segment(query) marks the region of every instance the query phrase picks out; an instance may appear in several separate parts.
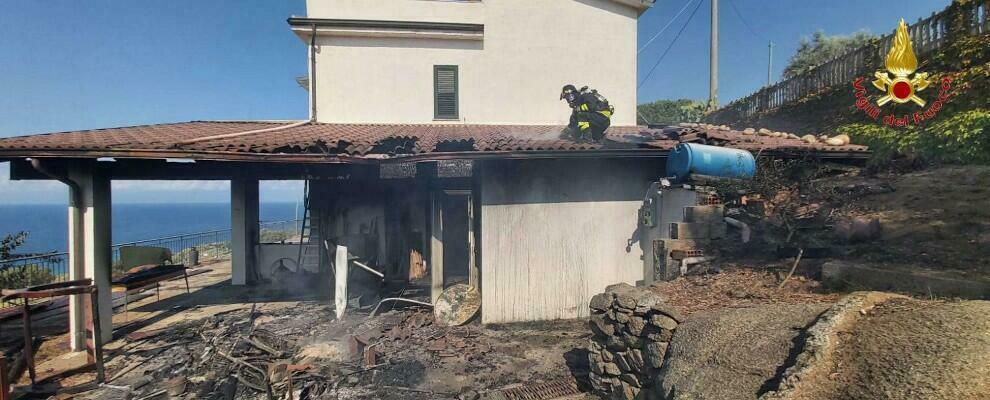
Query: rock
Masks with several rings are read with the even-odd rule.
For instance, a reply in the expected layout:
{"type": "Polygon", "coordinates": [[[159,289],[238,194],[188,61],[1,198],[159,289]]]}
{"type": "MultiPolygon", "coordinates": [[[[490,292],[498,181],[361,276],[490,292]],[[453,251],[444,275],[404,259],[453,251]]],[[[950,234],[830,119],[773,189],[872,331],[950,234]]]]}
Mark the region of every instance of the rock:
{"type": "Polygon", "coordinates": [[[601,377],[602,376],[597,373],[593,373],[589,374],[589,381],[592,387],[598,390],[600,390],[604,389],[604,383],[601,378],[601,377]]]}
{"type": "Polygon", "coordinates": [[[616,312],[615,315],[615,321],[621,324],[625,324],[629,322],[630,320],[630,315],[632,314],[620,312],[616,312]]]}
{"type": "Polygon", "coordinates": [[[612,305],[613,299],[614,299],[612,295],[608,293],[601,293],[592,297],[589,305],[592,310],[607,311],[612,305]]]}
{"type": "Polygon", "coordinates": [[[601,360],[604,362],[613,362],[614,356],[611,352],[606,350],[606,351],[601,352],[601,360]]]}
{"type": "Polygon", "coordinates": [[[882,226],[878,218],[868,218],[858,217],[856,218],[840,220],[835,223],[834,230],[837,236],[843,240],[849,242],[867,242],[879,239],[882,235],[882,226]]]}
{"type": "MultiPolygon", "coordinates": [[[[626,382],[621,382],[620,391],[615,393],[615,394],[623,397],[618,397],[619,399],[630,400],[635,399],[639,392],[639,388],[634,387],[626,382]]],[[[615,398],[615,396],[612,397],[615,398]]]]}
{"type": "Polygon", "coordinates": [[[637,300],[637,305],[636,309],[645,309],[651,307],[656,304],[665,301],[660,295],[647,289],[643,289],[641,296],[637,300]]]}
{"type": "Polygon", "coordinates": [[[604,363],[598,359],[599,360],[590,359],[589,368],[593,375],[597,375],[601,376],[604,372],[603,365],[604,363]]]}
{"type": "Polygon", "coordinates": [[[625,312],[632,313],[636,306],[636,300],[634,297],[627,295],[616,295],[616,312],[625,312]]]}
{"type": "Polygon", "coordinates": [[[632,335],[631,334],[623,333],[622,338],[627,347],[632,348],[637,348],[641,347],[643,342],[641,337],[632,335]]]}
{"type": "Polygon", "coordinates": [[[662,365],[666,351],[668,346],[668,342],[650,342],[645,345],[643,349],[643,354],[646,365],[655,368],[660,368],[662,365]]]}
{"type": "Polygon", "coordinates": [[[625,358],[623,353],[616,353],[613,358],[613,362],[624,372],[631,372],[631,366],[627,362],[625,358]]]}
{"type": "Polygon", "coordinates": [[[752,135],[756,133],[756,130],[753,128],[747,128],[743,130],[743,134],[750,135],[752,135]]]}
{"type": "Polygon", "coordinates": [[[619,308],[623,308],[629,310],[630,312],[635,309],[637,302],[638,294],[643,289],[638,289],[626,283],[620,283],[607,286],[606,289],[606,293],[612,293],[615,297],[615,301],[613,305],[619,308]]]}
{"type": "Polygon", "coordinates": [[[602,363],[602,367],[605,374],[610,375],[617,376],[621,374],[622,372],[619,368],[615,363],[602,363]]]}
{"type": "Polygon", "coordinates": [[[635,374],[627,373],[619,376],[620,377],[618,378],[624,382],[628,383],[634,387],[641,387],[641,384],[639,380],[635,374]]]}
{"type": "Polygon", "coordinates": [[[841,134],[827,139],[826,138],[825,143],[832,146],[841,146],[846,145],[850,143],[850,137],[847,135],[841,134]]]}
{"type": "Polygon", "coordinates": [[[658,332],[647,335],[647,340],[655,342],[668,342],[672,340],[673,336],[673,331],[665,330],[661,330],[658,332]]]}
{"type": "MultiPolygon", "coordinates": [[[[629,318],[627,326],[630,333],[637,336],[641,335],[646,324],[645,320],[641,317],[633,316],[629,318]]],[[[676,327],[676,322],[674,322],[674,323],[676,327]]]]}
{"type": "Polygon", "coordinates": [[[657,313],[659,314],[653,314],[650,318],[650,323],[665,330],[673,331],[678,326],[678,322],[672,318],[666,315],[657,313]]]}
{"type": "Polygon", "coordinates": [[[660,313],[665,315],[673,319],[678,322],[683,322],[683,316],[679,309],[673,306],[662,303],[658,303],[652,307],[653,310],[660,313]]]}
{"type": "Polygon", "coordinates": [[[589,352],[592,353],[597,354],[601,354],[602,350],[604,349],[603,346],[596,341],[591,339],[589,347],[589,352]]]}
{"type": "Polygon", "coordinates": [[[613,325],[605,320],[601,315],[592,315],[589,319],[589,324],[594,333],[600,336],[605,337],[613,335],[615,332],[613,325]]]}
{"type": "Polygon", "coordinates": [[[630,349],[626,354],[627,362],[633,371],[638,373],[642,371],[644,363],[641,350],[637,349],[630,349]]]}
{"type": "Polygon", "coordinates": [[[609,336],[607,340],[606,345],[607,349],[611,351],[625,351],[629,346],[621,339],[615,336],[609,336]]]}
{"type": "Polygon", "coordinates": [[[476,391],[472,390],[468,390],[470,391],[465,392],[458,396],[458,400],[476,400],[481,398],[480,394],[476,391]]]}
{"type": "Polygon", "coordinates": [[[589,364],[601,363],[603,360],[603,354],[606,352],[598,353],[591,353],[589,352],[588,360],[589,358],[589,364]]]}
{"type": "Polygon", "coordinates": [[[813,135],[808,134],[810,135],[805,135],[801,137],[801,140],[807,143],[812,144],[817,143],[818,139],[813,135]]]}

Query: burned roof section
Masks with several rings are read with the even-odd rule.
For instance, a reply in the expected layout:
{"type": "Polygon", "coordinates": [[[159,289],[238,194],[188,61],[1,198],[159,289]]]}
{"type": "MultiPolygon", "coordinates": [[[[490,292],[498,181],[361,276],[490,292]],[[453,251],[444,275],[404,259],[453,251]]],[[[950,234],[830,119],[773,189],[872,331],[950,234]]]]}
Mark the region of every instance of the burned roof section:
{"type": "Polygon", "coordinates": [[[580,152],[591,155],[602,152],[646,152],[661,155],[682,141],[733,147],[756,151],[807,151],[825,154],[865,155],[868,149],[864,146],[828,143],[821,138],[805,137],[762,129],[732,130],[725,126],[694,124],[650,128],[638,126],[610,128],[602,143],[577,142],[566,137],[564,126],[440,124],[355,124],[313,123],[291,126],[285,121],[196,121],[189,122],[43,134],[0,139],[0,158],[34,157],[111,157],[156,158],[160,156],[239,160],[278,161],[296,157],[330,161],[395,159],[412,156],[425,156],[456,153],[468,156],[474,154],[580,152]]]}

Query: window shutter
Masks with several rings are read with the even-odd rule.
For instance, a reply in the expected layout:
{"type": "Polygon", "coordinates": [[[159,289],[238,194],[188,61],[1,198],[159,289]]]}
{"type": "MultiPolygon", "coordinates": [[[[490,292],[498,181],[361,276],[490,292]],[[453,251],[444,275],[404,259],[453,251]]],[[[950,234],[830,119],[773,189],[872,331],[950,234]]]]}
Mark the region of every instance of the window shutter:
{"type": "Polygon", "coordinates": [[[458,66],[444,65],[438,65],[434,67],[434,87],[435,119],[459,119],[458,94],[458,66]]]}

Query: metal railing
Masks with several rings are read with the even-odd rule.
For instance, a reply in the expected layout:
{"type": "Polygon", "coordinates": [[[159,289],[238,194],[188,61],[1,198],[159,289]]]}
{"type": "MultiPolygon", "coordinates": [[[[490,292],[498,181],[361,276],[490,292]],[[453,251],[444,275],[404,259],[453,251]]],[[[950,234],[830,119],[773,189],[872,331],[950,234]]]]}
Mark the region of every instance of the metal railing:
{"type": "MultiPolygon", "coordinates": [[[[231,229],[225,229],[164,237],[112,245],[112,261],[115,271],[120,267],[120,248],[132,246],[145,246],[166,248],[171,251],[173,263],[186,263],[193,247],[198,251],[199,260],[209,260],[216,261],[228,259],[230,255],[231,229]]],[[[0,260],[0,288],[6,289],[17,288],[69,280],[69,252],[54,252],[50,253],[0,260]]],[[[285,241],[298,236],[301,220],[284,220],[260,223],[260,234],[263,242],[270,241],[285,241]]],[[[8,305],[0,305],[1,309],[8,305]]]]}

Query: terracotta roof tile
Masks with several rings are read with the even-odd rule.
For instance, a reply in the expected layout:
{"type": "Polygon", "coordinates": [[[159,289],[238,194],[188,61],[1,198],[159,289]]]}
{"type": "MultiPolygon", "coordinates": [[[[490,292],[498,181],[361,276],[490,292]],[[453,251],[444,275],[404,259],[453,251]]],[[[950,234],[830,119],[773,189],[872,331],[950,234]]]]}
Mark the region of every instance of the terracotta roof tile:
{"type": "Polygon", "coordinates": [[[340,124],[318,123],[233,137],[212,139],[186,144],[180,142],[212,136],[273,128],[284,126],[288,122],[250,121],[196,121],[191,122],[54,133],[0,139],[0,156],[14,154],[20,156],[31,153],[86,151],[92,153],[139,150],[146,151],[153,150],[196,153],[240,153],[262,157],[272,154],[311,154],[359,157],[374,157],[457,152],[592,151],[604,149],[645,149],[668,150],[676,146],[678,136],[685,140],[755,150],[811,150],[823,152],[863,152],[867,150],[863,145],[827,146],[822,143],[809,144],[800,140],[751,134],[709,125],[690,124],[656,129],[641,127],[611,127],[603,144],[580,143],[561,137],[563,126],[435,124],[340,124]]]}

